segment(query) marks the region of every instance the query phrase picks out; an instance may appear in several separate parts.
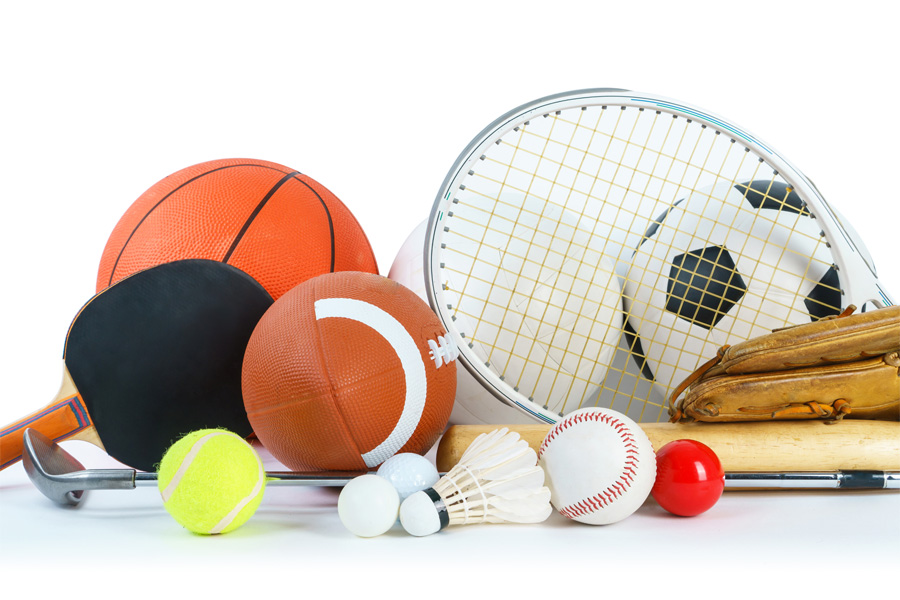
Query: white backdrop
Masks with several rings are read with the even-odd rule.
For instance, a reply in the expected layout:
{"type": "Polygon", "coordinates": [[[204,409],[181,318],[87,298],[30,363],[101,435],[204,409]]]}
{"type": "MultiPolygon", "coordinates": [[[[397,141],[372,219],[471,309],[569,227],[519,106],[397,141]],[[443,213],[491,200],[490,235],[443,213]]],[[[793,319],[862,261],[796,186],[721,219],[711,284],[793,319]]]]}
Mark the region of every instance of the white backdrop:
{"type": "MultiPolygon", "coordinates": [[[[900,196],[895,181],[900,121],[891,111],[900,47],[894,28],[900,12],[894,3],[637,1],[456,2],[448,3],[384,2],[18,2],[0,8],[0,153],[3,289],[0,328],[1,424],[46,404],[58,390],[64,334],[74,313],[92,295],[101,252],[117,219],[148,186],[180,168],[215,158],[246,157],[276,161],[308,174],[329,188],[353,211],[369,237],[384,275],[405,237],[427,214],[448,168],[471,138],[501,113],[543,95],[585,87],[619,87],[668,95],[725,116],[762,138],[805,172],[866,240],[887,290],[900,295],[900,270],[896,256],[900,196]]],[[[672,521],[652,506],[613,528],[574,528],[554,519],[545,527],[482,528],[415,541],[398,533],[365,542],[344,533],[333,509],[335,494],[275,490],[250,526],[217,540],[198,539],[175,529],[151,492],[95,494],[79,511],[59,511],[34,492],[18,465],[0,474],[0,570],[5,578],[40,572],[48,557],[72,573],[156,581],[170,569],[197,568],[214,579],[183,577],[182,586],[249,584],[286,575],[305,595],[311,590],[366,589],[373,582],[415,581],[420,586],[493,585],[535,591],[595,576],[591,590],[613,585],[648,585],[646,578],[609,580],[615,569],[632,575],[649,564],[670,574],[656,585],[683,590],[692,570],[705,571],[714,583],[763,585],[761,573],[791,571],[819,579],[823,592],[838,592],[840,559],[896,566],[900,553],[900,497],[896,494],[732,494],[704,518],[672,521]]],[[[94,467],[103,458],[78,442],[70,447],[94,467]]]]}

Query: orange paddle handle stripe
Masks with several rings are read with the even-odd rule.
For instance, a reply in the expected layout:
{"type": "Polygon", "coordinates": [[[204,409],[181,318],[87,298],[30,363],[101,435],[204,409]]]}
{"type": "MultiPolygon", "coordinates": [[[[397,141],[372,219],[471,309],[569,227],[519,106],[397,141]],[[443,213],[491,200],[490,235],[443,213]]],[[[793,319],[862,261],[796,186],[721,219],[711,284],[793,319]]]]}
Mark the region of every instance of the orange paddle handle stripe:
{"type": "Polygon", "coordinates": [[[93,425],[85,406],[80,396],[75,394],[25,417],[0,431],[0,471],[21,459],[23,451],[23,437],[25,429],[29,427],[36,429],[55,441],[65,439],[93,425]]]}

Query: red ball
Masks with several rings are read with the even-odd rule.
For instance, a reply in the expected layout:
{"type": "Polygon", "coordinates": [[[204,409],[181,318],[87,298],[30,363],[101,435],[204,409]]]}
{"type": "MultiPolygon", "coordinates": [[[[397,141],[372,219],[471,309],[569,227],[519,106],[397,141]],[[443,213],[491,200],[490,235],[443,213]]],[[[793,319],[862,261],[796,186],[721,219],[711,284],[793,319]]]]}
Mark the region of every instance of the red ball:
{"type": "Polygon", "coordinates": [[[245,353],[242,375],[242,389],[249,420],[261,442],[278,460],[293,470],[372,470],[396,452],[426,453],[437,441],[448,421],[456,391],[456,349],[433,310],[409,289],[382,276],[358,272],[343,272],[317,276],[293,288],[270,307],[254,330],[245,353]]]}
{"type": "Polygon", "coordinates": [[[688,517],[700,514],[712,507],[719,499],[724,489],[724,472],[716,453],[703,443],[693,440],[686,439],[669,442],[657,452],[657,472],[656,481],[651,491],[653,497],[662,508],[676,515],[688,517]]]}

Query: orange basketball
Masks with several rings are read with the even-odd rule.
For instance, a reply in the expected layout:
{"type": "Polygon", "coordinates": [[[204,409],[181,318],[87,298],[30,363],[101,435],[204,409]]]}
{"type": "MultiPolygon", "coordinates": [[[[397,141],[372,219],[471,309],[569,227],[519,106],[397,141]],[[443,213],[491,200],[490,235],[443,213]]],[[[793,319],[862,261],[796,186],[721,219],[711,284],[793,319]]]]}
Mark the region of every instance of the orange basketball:
{"type": "Polygon", "coordinates": [[[276,299],[300,282],[323,273],[350,270],[377,273],[376,261],[368,240],[355,218],[342,202],[323,186],[307,176],[276,163],[249,159],[227,159],[201,163],[177,172],[155,184],[136,200],[119,221],[108,240],[101,260],[97,282],[97,292],[135,272],[160,264],[187,258],[201,258],[225,262],[250,274],[276,299]]]}
{"type": "Polygon", "coordinates": [[[435,444],[450,417],[456,390],[456,359],[458,351],[432,310],[414,292],[387,278],[358,271],[321,275],[298,285],[274,303],[255,328],[245,354],[242,373],[242,390],[249,419],[258,437],[275,458],[294,470],[372,470],[397,452],[425,453],[435,444]]]}

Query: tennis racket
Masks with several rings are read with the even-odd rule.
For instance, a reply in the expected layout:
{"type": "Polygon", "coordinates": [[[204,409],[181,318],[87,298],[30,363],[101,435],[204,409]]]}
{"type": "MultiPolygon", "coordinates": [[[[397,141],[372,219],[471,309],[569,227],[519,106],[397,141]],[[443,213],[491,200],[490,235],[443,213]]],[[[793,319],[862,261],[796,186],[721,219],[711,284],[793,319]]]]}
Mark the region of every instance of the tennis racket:
{"type": "Polygon", "coordinates": [[[512,406],[537,421],[552,423],[570,411],[586,406],[611,407],[639,421],[665,420],[667,397],[682,380],[723,345],[745,340],[777,328],[838,314],[851,303],[866,311],[894,304],[877,279],[871,256],[849,224],[822,198],[813,183],[759,138],[709,112],[665,98],[622,90],[598,89],[557,94],[517,107],[488,126],[464,150],[446,176],[432,208],[425,236],[424,268],[428,300],[461,350],[460,362],[495,400],[512,406]]]}

